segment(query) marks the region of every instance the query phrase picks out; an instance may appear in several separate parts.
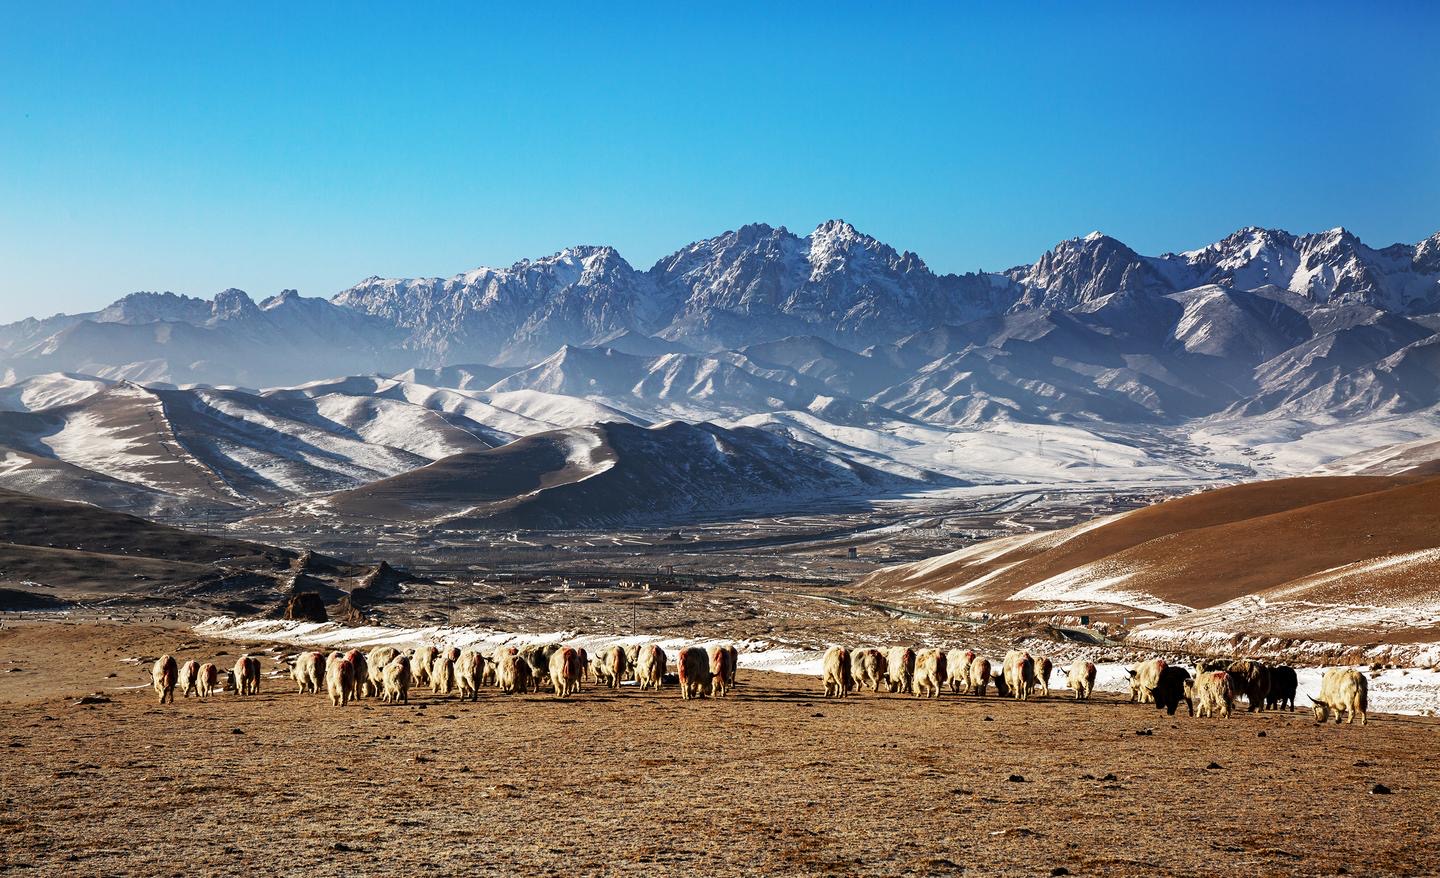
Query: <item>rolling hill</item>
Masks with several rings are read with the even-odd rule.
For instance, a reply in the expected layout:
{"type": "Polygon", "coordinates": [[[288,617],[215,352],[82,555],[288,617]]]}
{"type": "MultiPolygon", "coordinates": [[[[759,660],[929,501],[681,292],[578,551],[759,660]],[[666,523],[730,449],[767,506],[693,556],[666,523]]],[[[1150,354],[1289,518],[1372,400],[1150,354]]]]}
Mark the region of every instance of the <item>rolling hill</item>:
{"type": "Polygon", "coordinates": [[[317,555],[244,541],[195,533],[79,503],[57,501],[0,489],[0,610],[60,607],[75,603],[120,607],[147,606],[212,608],[251,614],[286,598],[297,570],[303,569],[307,581],[328,589],[362,575],[368,568],[317,555]]]}
{"type": "Polygon", "coordinates": [[[1223,651],[1248,638],[1319,641],[1350,645],[1440,644],[1440,478],[1425,475],[1316,477],[1259,482],[1212,490],[1054,532],[1021,535],[979,543],[945,555],[876,572],[856,586],[867,593],[902,594],[995,612],[1086,614],[1143,621],[1129,635],[1134,642],[1223,651]]]}
{"type": "Polygon", "coordinates": [[[496,449],[454,455],[414,471],[298,506],[305,513],[358,521],[404,521],[456,527],[594,528],[621,525],[662,525],[679,520],[712,519],[803,508],[820,500],[839,500],[953,484],[957,481],[927,472],[928,481],[892,475],[762,430],[671,422],[647,428],[621,422],[536,434],[496,449]]]}

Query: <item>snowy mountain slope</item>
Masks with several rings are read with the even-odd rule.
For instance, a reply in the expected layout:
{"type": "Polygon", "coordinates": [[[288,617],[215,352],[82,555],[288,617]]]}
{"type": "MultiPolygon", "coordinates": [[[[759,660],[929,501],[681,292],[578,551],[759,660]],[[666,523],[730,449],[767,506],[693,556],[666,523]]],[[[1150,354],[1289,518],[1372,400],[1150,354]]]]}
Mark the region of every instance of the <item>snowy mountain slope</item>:
{"type": "Polygon", "coordinates": [[[1070,308],[1116,291],[1132,291],[1157,295],[1181,289],[1156,266],[1119,241],[1096,231],[1082,237],[1061,242],[1031,265],[1011,269],[1005,274],[1026,292],[1016,305],[1017,309],[1033,307],[1070,308]]]}
{"type": "Polygon", "coordinates": [[[441,414],[447,423],[493,444],[500,444],[516,437],[564,427],[588,425],[605,421],[644,422],[625,412],[598,402],[526,389],[513,391],[459,390],[373,376],[359,376],[329,381],[313,382],[291,388],[276,388],[264,392],[269,398],[381,397],[412,405],[441,414]]]}
{"type": "Polygon", "coordinates": [[[233,384],[257,387],[289,383],[327,375],[360,373],[406,366],[410,357],[398,348],[400,333],[387,323],[319,299],[303,299],[289,290],[258,305],[240,290],[226,290],[209,303],[183,297],[156,300],[151,294],[135,294],[98,313],[70,323],[56,333],[10,350],[3,359],[3,368],[17,377],[56,372],[72,372],[106,379],[144,382],[233,384]],[[175,319],[189,315],[198,318],[196,322],[175,319]]]}
{"type": "Polygon", "coordinates": [[[644,358],[604,348],[579,348],[567,346],[531,368],[514,373],[488,389],[497,392],[527,390],[604,400],[630,411],[643,411],[660,417],[675,416],[707,418],[718,414],[806,407],[825,388],[823,384],[780,367],[764,367],[735,352],[710,356],[673,353],[644,358]]]}
{"type": "Polygon", "coordinates": [[[778,370],[786,369],[820,382],[830,391],[856,398],[866,398],[903,378],[903,370],[896,368],[887,360],[856,353],[813,336],[797,336],[748,346],[738,351],[748,362],[778,370]]]}
{"type": "Polygon", "coordinates": [[[113,386],[115,382],[77,374],[60,373],[34,376],[0,387],[0,411],[30,412],[78,402],[113,386]]]}
{"type": "Polygon", "coordinates": [[[416,521],[452,527],[539,527],[582,528],[640,524],[661,525],[681,519],[712,519],[752,513],[798,511],[821,499],[846,500],[921,487],[921,483],[885,473],[763,431],[671,422],[647,428],[628,424],[607,424],[537,434],[498,449],[454,456],[405,474],[303,505],[303,513],[354,520],[416,521]]]}
{"type": "Polygon", "coordinates": [[[8,456],[1,476],[127,503],[204,503],[247,507],[358,487],[534,435],[613,422],[645,427],[671,419],[756,429],[770,438],[924,484],[941,477],[979,483],[1108,481],[1122,477],[1193,479],[1301,472],[1376,445],[1423,439],[1440,424],[1440,236],[1415,244],[1373,249],[1341,229],[1307,236],[1250,228],[1186,253],[1146,256],[1103,234],[1063,241],[1033,264],[994,274],[936,275],[923,262],[835,219],[804,235],[756,224],[688,245],[640,272],[609,247],[577,247],[501,269],[482,268],[446,279],[368,279],[326,301],[287,291],[258,303],[236,289],[207,300],[166,293],[135,293],[93,313],[23,321],[0,328],[0,445],[8,456]]]}
{"type": "Polygon", "coordinates": [[[432,369],[415,367],[392,376],[396,380],[407,383],[425,385],[430,387],[460,390],[483,390],[511,374],[513,370],[480,364],[459,364],[432,369]]]}
{"type": "Polygon", "coordinates": [[[1380,446],[1336,459],[1317,469],[1317,474],[1336,475],[1390,475],[1413,474],[1440,474],[1440,438],[1427,438],[1380,446]]]}
{"type": "Polygon", "coordinates": [[[669,311],[663,296],[648,276],[637,272],[611,247],[574,247],[542,259],[521,261],[506,269],[482,268],[446,279],[368,279],[334,296],[334,304],[382,319],[408,333],[408,345],[418,362],[425,365],[461,362],[523,363],[543,357],[565,343],[581,344],[633,329],[645,335],[662,324],[669,311]]]}
{"type": "Polygon", "coordinates": [[[202,498],[192,495],[178,496],[67,463],[53,457],[0,444],[0,485],[7,489],[41,497],[71,500],[151,518],[169,518],[215,511],[234,511],[235,504],[212,498],[202,498]]]}
{"type": "MultiPolygon", "coordinates": [[[[238,389],[141,387],[66,376],[45,376],[0,389],[22,411],[0,412],[0,485],[160,515],[207,507],[252,508],[361,487],[450,457],[508,446],[518,438],[617,421],[644,427],[661,418],[657,410],[683,408],[723,429],[761,431],[812,454],[837,458],[931,489],[952,484],[1132,484],[1137,481],[1194,481],[1256,473],[1297,473],[1380,443],[1410,441],[1440,432],[1440,414],[1416,414],[1318,428],[1312,421],[1251,418],[1176,427],[1023,420],[1014,409],[997,418],[948,423],[901,415],[892,409],[843,397],[814,396],[805,407],[747,408],[729,396],[730,414],[719,413],[715,398],[686,398],[688,389],[721,387],[716,383],[675,382],[673,402],[626,395],[585,397],[530,389],[456,390],[373,376],[356,376],[255,393],[238,389]]],[[[620,356],[629,368],[639,363],[647,381],[655,359],[620,356]]],[[[849,484],[862,497],[875,491],[862,480],[849,484]]],[[[613,352],[585,350],[579,356],[615,359],[613,352]]],[[[736,368],[737,380],[749,381],[752,373],[736,368]]]]}
{"type": "Polygon", "coordinates": [[[1211,284],[1249,291],[1271,286],[1288,291],[1313,304],[1361,304],[1405,314],[1423,314],[1440,310],[1440,246],[1435,235],[1416,245],[1394,245],[1376,251],[1342,228],[1306,235],[1248,227],[1200,249],[1151,257],[1142,256],[1120,242],[1097,232],[1059,243],[1033,264],[1010,269],[1004,274],[1025,291],[1016,307],[1072,307],[1096,296],[1125,289],[1161,295],[1211,284]]]}
{"type": "Polygon", "coordinates": [[[1437,310],[1440,299],[1440,265],[1435,265],[1436,235],[1415,246],[1395,245],[1379,250],[1371,249],[1343,227],[1315,234],[1296,236],[1280,230],[1265,230],[1252,227],[1240,230],[1220,241],[1198,250],[1158,257],[1160,262],[1173,267],[1180,287],[1217,283],[1248,290],[1272,284],[1314,302],[1363,304],[1401,313],[1424,313],[1437,310]]]}
{"type": "Polygon", "coordinates": [[[120,383],[82,401],[31,412],[0,414],[0,443],[29,455],[61,461],[73,467],[146,490],[227,503],[240,498],[185,449],[167,415],[160,392],[128,383],[120,383]]]}
{"type": "Polygon", "coordinates": [[[670,290],[678,309],[660,335],[709,349],[730,348],[792,336],[814,335],[862,347],[877,340],[894,338],[940,323],[971,319],[1004,309],[1012,298],[1009,283],[979,275],[935,276],[915,253],[900,253],[841,220],[824,222],[807,237],[798,237],[787,230],[756,223],[689,246],[661,260],[649,273],[661,289],[670,290]]]}
{"type": "Polygon", "coordinates": [[[299,495],[354,487],[424,465],[434,459],[496,444],[450,423],[442,414],[414,405],[373,396],[332,394],[265,397],[238,390],[147,388],[123,382],[80,400],[25,412],[0,412],[0,446],[9,450],[0,470],[0,485],[86,500],[99,491],[129,509],[147,503],[172,509],[186,504],[243,507],[284,501],[299,495]]]}
{"type": "MultiPolygon", "coordinates": [[[[1332,333],[1389,318],[1436,332],[1440,319],[1440,234],[1418,244],[1372,249],[1342,230],[1298,236],[1276,230],[1243,229],[1211,245],[1182,253],[1147,257],[1100,233],[1059,243],[1034,263],[1000,274],[936,275],[921,261],[834,219],[801,238],[785,229],[753,224],[682,248],[642,273],[609,247],[577,247],[501,269],[482,268],[446,279],[368,279],[324,302],[286,291],[257,305],[242,292],[227,289],[210,301],[154,292],[133,294],[96,313],[0,326],[0,371],[11,380],[56,371],[154,383],[282,386],[329,376],[384,371],[427,386],[491,387],[516,370],[570,348],[605,349],[637,357],[711,356],[754,375],[835,398],[902,404],[905,413],[958,424],[996,417],[1165,421],[1229,413],[1389,411],[1428,405],[1426,354],[1423,338],[1375,334],[1362,346],[1334,340],[1371,356],[1318,358],[1299,348],[1332,333]],[[511,364],[505,371],[484,366],[435,371],[460,362],[511,364]],[[1260,369],[1290,352],[1291,367],[1260,369]]],[[[731,416],[757,394],[716,364],[716,397],[734,392],[734,404],[707,402],[731,416]]],[[[675,386],[699,380],[688,360],[675,360],[678,374],[645,392],[672,397],[675,386]]],[[[769,394],[788,408],[809,407],[791,394],[769,394]]],[[[703,410],[668,399],[669,412],[686,415],[703,410]]]]}

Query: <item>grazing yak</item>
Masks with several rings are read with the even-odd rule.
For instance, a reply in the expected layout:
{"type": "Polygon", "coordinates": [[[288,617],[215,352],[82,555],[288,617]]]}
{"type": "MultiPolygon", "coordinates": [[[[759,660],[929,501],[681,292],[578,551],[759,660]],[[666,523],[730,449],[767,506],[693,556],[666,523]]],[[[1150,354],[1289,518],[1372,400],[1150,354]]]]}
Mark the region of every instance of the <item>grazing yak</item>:
{"type": "Polygon", "coordinates": [[[887,658],[887,671],[889,692],[911,692],[916,659],[916,652],[912,647],[897,647],[890,648],[887,658]]]}
{"type": "Polygon", "coordinates": [[[549,668],[549,673],[555,696],[559,698],[565,698],[579,691],[583,670],[579,652],[575,647],[563,646],[551,653],[549,668]]]}
{"type": "Polygon", "coordinates": [[[430,672],[436,658],[439,654],[439,650],[434,645],[422,645],[411,650],[411,682],[415,687],[430,685],[430,672]]]}
{"type": "Polygon", "coordinates": [[[711,685],[711,674],[709,657],[703,648],[696,646],[690,646],[680,649],[677,659],[678,682],[683,700],[699,699],[703,697],[705,690],[711,685]]]}
{"type": "Polygon", "coordinates": [[[1270,669],[1270,687],[1265,699],[1266,707],[1269,711],[1283,709],[1293,711],[1295,698],[1298,686],[1298,678],[1294,668],[1287,666],[1277,666],[1270,669]]]}
{"type": "Polygon", "coordinates": [[[237,659],[233,670],[237,691],[241,696],[259,694],[261,675],[261,666],[260,659],[246,654],[237,659]]]}
{"type": "Polygon", "coordinates": [[[976,655],[972,650],[964,650],[956,648],[949,651],[946,657],[948,683],[952,694],[958,695],[968,691],[970,683],[969,674],[969,668],[976,655]]]}
{"type": "Polygon", "coordinates": [[[1218,710],[1221,717],[1229,717],[1233,709],[1235,694],[1231,676],[1228,672],[1221,670],[1198,671],[1195,678],[1185,683],[1186,693],[1192,704],[1193,715],[1200,717],[1213,717],[1218,710]]]}
{"type": "Polygon", "coordinates": [[[1333,711],[1335,723],[1340,723],[1343,715],[1347,715],[1346,724],[1353,724],[1357,716],[1362,726],[1366,724],[1366,715],[1368,707],[1368,680],[1364,674],[1356,670],[1347,668],[1331,668],[1324,671],[1319,696],[1310,696],[1317,723],[1324,723],[1333,711]]]}
{"type": "Polygon", "coordinates": [[[1248,704],[1247,712],[1264,711],[1271,683],[1269,668],[1261,662],[1253,660],[1237,660],[1229,665],[1226,669],[1231,675],[1236,694],[1245,696],[1248,704]]]}
{"type": "Polygon", "coordinates": [[[1047,657],[1040,657],[1035,659],[1035,675],[1036,683],[1042,696],[1048,697],[1050,693],[1049,680],[1053,670],[1053,663],[1051,659],[1047,657]]]}
{"type": "Polygon", "coordinates": [[[177,685],[185,698],[193,694],[198,694],[198,679],[200,667],[198,661],[190,660],[181,665],[178,674],[177,685]]]}
{"type": "Polygon", "coordinates": [[[353,672],[352,700],[357,700],[368,694],[368,687],[369,671],[367,654],[358,649],[351,649],[344,655],[343,659],[352,663],[353,672]]]}
{"type": "Polygon", "coordinates": [[[912,688],[913,694],[918,697],[939,698],[942,693],[947,677],[947,654],[939,649],[926,649],[917,653],[912,688]]]}
{"type": "Polygon", "coordinates": [[[992,677],[992,666],[989,658],[977,657],[971,661],[969,672],[970,676],[969,683],[969,689],[970,693],[979,697],[984,697],[992,677]]]}
{"type": "Polygon", "coordinates": [[[1037,681],[1035,669],[1035,660],[1028,652],[1011,650],[1005,657],[1003,671],[1006,683],[1014,698],[1018,700],[1027,700],[1037,681]]]}
{"type": "Polygon", "coordinates": [[[1157,709],[1164,709],[1168,715],[1174,715],[1181,701],[1185,702],[1190,716],[1194,716],[1194,706],[1192,697],[1186,691],[1191,679],[1189,674],[1184,668],[1176,666],[1168,666],[1161,671],[1159,679],[1153,692],[1153,696],[1157,709]]]}
{"type": "Polygon", "coordinates": [[[473,648],[468,648],[462,651],[455,664],[455,676],[461,700],[468,698],[473,701],[478,700],[478,694],[484,680],[485,660],[480,651],[473,648]]]}
{"type": "Polygon", "coordinates": [[[159,697],[159,703],[163,704],[167,702],[173,703],[178,676],[178,666],[174,657],[168,654],[160,657],[154,664],[152,668],[152,685],[159,697]]]}
{"type": "Polygon", "coordinates": [[[1154,695],[1162,673],[1168,665],[1163,659],[1154,659],[1138,663],[1135,668],[1128,670],[1130,690],[1131,694],[1130,701],[1141,703],[1153,703],[1155,699],[1154,695]]]}
{"type": "Polygon", "coordinates": [[[326,685],[327,693],[333,706],[345,706],[352,700],[356,686],[356,670],[354,664],[342,656],[338,661],[332,661],[328,663],[326,675],[326,685]]]}
{"type": "Polygon", "coordinates": [[[382,700],[391,703],[408,703],[408,692],[414,681],[411,668],[411,657],[400,653],[386,665],[383,676],[382,700]]]}
{"type": "Polygon", "coordinates": [[[626,659],[630,677],[633,679],[638,668],[639,657],[642,646],[641,644],[630,644],[625,647],[626,659]]]}
{"type": "Polygon", "coordinates": [[[868,687],[873,693],[878,693],[881,685],[887,682],[887,664],[885,655],[877,648],[864,648],[854,651],[851,660],[851,671],[852,685],[857,689],[868,687]]]}
{"type": "Polygon", "coordinates": [[[663,648],[656,644],[650,643],[640,647],[637,656],[635,675],[638,688],[642,690],[648,689],[661,690],[667,671],[668,657],[663,648]]]}
{"type": "Polygon", "coordinates": [[[602,685],[616,689],[620,688],[621,684],[629,669],[629,660],[627,652],[623,647],[616,645],[601,650],[590,663],[591,669],[597,685],[602,685]]]}
{"type": "Polygon", "coordinates": [[[497,684],[501,691],[510,694],[528,691],[531,683],[531,667],[519,654],[518,650],[513,647],[505,647],[499,654],[497,665],[497,684]]]}
{"type": "Polygon", "coordinates": [[[538,692],[550,681],[550,665],[553,655],[562,647],[557,642],[546,644],[531,644],[520,648],[519,653],[521,658],[529,667],[529,683],[532,690],[538,692]]]}
{"type": "Polygon", "coordinates": [[[851,664],[850,651],[842,646],[831,646],[825,653],[822,662],[822,681],[824,693],[823,697],[845,697],[852,687],[851,664]]]}
{"type": "Polygon", "coordinates": [[[399,650],[391,646],[379,646],[371,649],[366,658],[367,679],[366,684],[367,694],[371,696],[380,696],[383,691],[385,670],[391,661],[400,654],[399,650]]]}
{"type": "Polygon", "coordinates": [[[200,666],[198,685],[198,695],[203,698],[208,698],[218,690],[220,685],[218,666],[212,662],[208,662],[200,666]]]}
{"type": "Polygon", "coordinates": [[[297,685],[297,692],[302,693],[318,693],[326,679],[326,655],[318,651],[308,651],[297,655],[291,674],[297,685]]]}
{"type": "Polygon", "coordinates": [[[1076,659],[1070,666],[1067,677],[1067,684],[1074,693],[1075,700],[1087,700],[1092,693],[1097,673],[1097,668],[1093,662],[1082,659],[1076,659]]]}
{"type": "Polygon", "coordinates": [[[432,663],[429,676],[432,694],[448,695],[455,688],[455,660],[450,657],[448,651],[437,654],[432,663]]]}
{"type": "Polygon", "coordinates": [[[736,664],[738,657],[735,647],[716,645],[709,650],[709,656],[712,682],[710,693],[712,697],[724,697],[734,685],[736,664]]]}

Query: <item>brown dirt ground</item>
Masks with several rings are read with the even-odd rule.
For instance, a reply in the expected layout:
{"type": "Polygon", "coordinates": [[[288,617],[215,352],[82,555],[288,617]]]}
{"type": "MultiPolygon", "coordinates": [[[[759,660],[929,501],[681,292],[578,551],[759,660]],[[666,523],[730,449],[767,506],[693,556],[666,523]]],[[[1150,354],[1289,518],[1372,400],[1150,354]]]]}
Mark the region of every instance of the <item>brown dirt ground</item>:
{"type": "Polygon", "coordinates": [[[818,680],[743,672],[738,692],[723,701],[681,702],[676,693],[586,692],[568,701],[487,692],[474,704],[419,693],[408,707],[365,702],[341,709],[268,678],[259,697],[224,696],[157,706],[151,691],[116,689],[145,681],[140,667],[119,660],[177,650],[179,658],[234,660],[244,644],[199,641],[184,630],[144,625],[7,624],[0,632],[0,670],[0,696],[7,718],[0,736],[0,872],[19,875],[262,875],[353,876],[371,874],[924,875],[1049,875],[1059,867],[1074,875],[1390,875],[1440,873],[1440,851],[1430,835],[1440,795],[1440,723],[1416,718],[1376,716],[1368,727],[1315,726],[1300,712],[1193,721],[1107,698],[1082,706],[1058,697],[1030,703],[863,695],[829,703],[818,696],[818,680]],[[114,701],[79,707],[76,696],[104,690],[114,701]],[[1390,796],[1369,792],[1378,781],[1394,789],[1390,796]]]}

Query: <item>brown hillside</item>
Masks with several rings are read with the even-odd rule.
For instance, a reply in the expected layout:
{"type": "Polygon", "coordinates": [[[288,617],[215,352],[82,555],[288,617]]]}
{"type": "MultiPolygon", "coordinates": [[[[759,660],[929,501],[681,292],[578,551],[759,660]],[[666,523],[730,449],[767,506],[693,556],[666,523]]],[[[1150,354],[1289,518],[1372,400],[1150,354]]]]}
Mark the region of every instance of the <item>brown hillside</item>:
{"type": "Polygon", "coordinates": [[[244,541],[198,534],[82,503],[68,502],[0,489],[0,542],[20,545],[116,555],[140,556],[194,563],[208,563],[224,559],[261,559],[281,567],[297,555],[294,551],[244,541]]]}
{"type": "Polygon", "coordinates": [[[1058,532],[993,540],[945,556],[879,571],[856,586],[869,594],[923,591],[971,608],[1000,612],[1071,612],[1144,618],[1145,614],[1174,617],[1139,628],[1156,639],[1200,644],[1222,632],[1270,637],[1323,639],[1340,643],[1430,643],[1440,638],[1440,477],[1328,477],[1255,483],[1208,492],[1058,532]]]}
{"type": "MultiPolygon", "coordinates": [[[[223,601],[246,589],[268,594],[300,558],[294,550],[196,533],[88,505],[0,490],[0,603],[0,608],[24,608],[28,595],[55,601],[121,598],[140,600],[162,600],[178,603],[191,594],[206,594],[223,601]]],[[[355,575],[361,569],[326,556],[309,554],[306,569],[334,577],[355,575]]]]}
{"type": "Polygon", "coordinates": [[[1003,568],[975,594],[976,600],[1002,600],[1020,589],[1073,569],[1108,559],[1154,540],[1172,539],[1177,534],[1241,522],[1408,485],[1417,480],[1410,477],[1349,477],[1292,478],[1236,485],[1172,500],[1116,517],[1104,524],[1091,523],[1049,534],[1004,538],[1013,544],[1007,548],[1001,539],[957,552],[953,563],[944,563],[942,558],[881,570],[859,584],[865,589],[946,591],[1003,568]],[[1001,551],[985,550],[987,544],[1001,551]]]}
{"type": "Polygon", "coordinates": [[[1440,545],[1440,479],[1433,479],[1323,502],[1151,540],[1105,558],[1120,567],[1137,570],[1136,579],[1126,583],[1127,589],[1140,590],[1190,607],[1209,607],[1237,597],[1275,587],[1337,567],[1394,554],[1411,552],[1440,545]]]}

